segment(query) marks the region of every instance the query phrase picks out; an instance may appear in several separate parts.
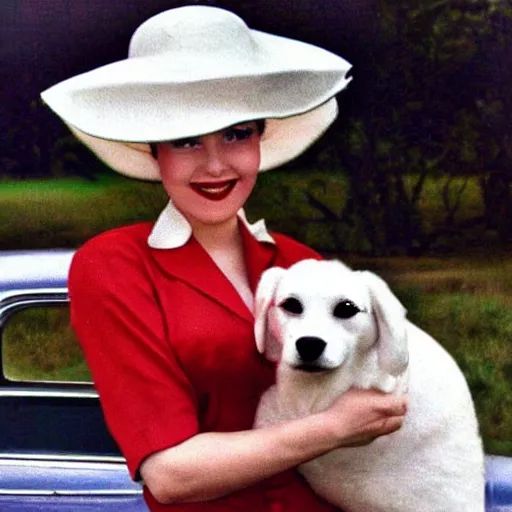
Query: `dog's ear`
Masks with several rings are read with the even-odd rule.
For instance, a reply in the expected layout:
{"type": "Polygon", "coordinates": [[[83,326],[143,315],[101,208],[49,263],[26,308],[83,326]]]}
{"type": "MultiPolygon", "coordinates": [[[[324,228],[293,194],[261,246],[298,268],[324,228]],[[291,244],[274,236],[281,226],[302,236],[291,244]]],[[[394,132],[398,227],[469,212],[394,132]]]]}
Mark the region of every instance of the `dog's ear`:
{"type": "Polygon", "coordinates": [[[406,309],[392,292],[385,281],[372,272],[365,271],[360,273],[368,286],[370,291],[373,311],[377,322],[379,335],[378,344],[378,353],[379,363],[382,369],[388,373],[395,376],[401,374],[407,368],[408,360],[406,309]]]}
{"type": "Polygon", "coordinates": [[[280,348],[277,341],[268,330],[268,310],[273,301],[276,289],[278,284],[286,270],[280,267],[272,267],[263,273],[257,287],[255,297],[255,310],[254,314],[255,318],[254,331],[257,350],[261,353],[265,353],[266,358],[272,361],[277,361],[280,356],[280,348]]]}

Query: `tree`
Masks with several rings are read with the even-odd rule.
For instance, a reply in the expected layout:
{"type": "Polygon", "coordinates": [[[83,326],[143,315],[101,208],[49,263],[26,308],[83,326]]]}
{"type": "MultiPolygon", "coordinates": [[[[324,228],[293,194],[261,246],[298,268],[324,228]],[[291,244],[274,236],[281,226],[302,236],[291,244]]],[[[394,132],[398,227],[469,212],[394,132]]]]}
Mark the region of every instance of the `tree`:
{"type": "Polygon", "coordinates": [[[378,13],[377,44],[368,55],[367,73],[372,75],[358,101],[355,113],[338,128],[331,141],[332,149],[350,176],[351,182],[350,198],[340,215],[348,229],[357,229],[356,244],[346,249],[369,251],[373,254],[414,253],[426,250],[434,244],[439,233],[427,233],[418,205],[428,177],[444,177],[445,185],[442,190],[446,222],[453,224],[463,189],[453,190],[455,176],[487,173],[488,161],[496,162],[496,155],[490,148],[497,148],[501,158],[499,171],[494,171],[492,181],[482,180],[489,196],[492,182],[498,190],[488,202],[488,210],[499,210],[500,214],[493,217],[503,219],[504,209],[510,212],[510,158],[512,154],[512,132],[509,78],[506,74],[491,77],[490,87],[486,60],[491,45],[496,61],[502,60],[492,71],[498,75],[512,55],[510,48],[510,29],[511,11],[509,2],[445,0],[417,1],[380,0],[378,13]]]}

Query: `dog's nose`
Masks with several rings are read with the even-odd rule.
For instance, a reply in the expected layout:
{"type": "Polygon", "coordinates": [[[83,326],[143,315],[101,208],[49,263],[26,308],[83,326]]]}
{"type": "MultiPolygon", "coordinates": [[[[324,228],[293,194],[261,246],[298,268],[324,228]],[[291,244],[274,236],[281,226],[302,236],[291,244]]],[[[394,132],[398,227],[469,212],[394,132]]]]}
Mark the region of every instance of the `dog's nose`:
{"type": "Polygon", "coordinates": [[[320,357],[327,343],[320,338],[307,336],[297,339],[296,344],[296,348],[299,355],[302,361],[307,362],[313,362],[320,357]]]}

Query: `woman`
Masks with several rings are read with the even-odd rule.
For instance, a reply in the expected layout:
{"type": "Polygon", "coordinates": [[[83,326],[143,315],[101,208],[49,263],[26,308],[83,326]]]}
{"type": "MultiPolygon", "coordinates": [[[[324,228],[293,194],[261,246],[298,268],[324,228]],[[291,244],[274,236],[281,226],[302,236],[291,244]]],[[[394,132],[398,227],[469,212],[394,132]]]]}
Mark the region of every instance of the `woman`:
{"type": "Polygon", "coordinates": [[[284,236],[268,233],[262,221],[250,226],[241,210],[254,186],[259,171],[272,168],[301,154],[329,125],[337,114],[334,95],[347,85],[348,62],[319,48],[249,29],[240,18],[222,9],[195,6],[173,9],[153,17],[139,27],[131,40],[129,58],[65,81],[43,92],[43,99],[98,156],[119,172],[142,179],[160,179],[171,200],[154,225],[143,223],[106,232],[85,244],[76,254],[69,277],[72,322],[82,346],[100,396],[108,426],[126,458],[132,478],[143,480],[146,500],[151,510],[329,511],[335,509],[315,496],[293,468],[333,448],[363,444],[401,427],[405,410],[405,400],[373,392],[351,391],[325,412],[271,428],[251,429],[260,395],[274,380],[274,366],[258,354],[254,345],[252,307],[254,289],[263,270],[274,265],[286,267],[301,259],[319,257],[314,251],[284,236]]]}

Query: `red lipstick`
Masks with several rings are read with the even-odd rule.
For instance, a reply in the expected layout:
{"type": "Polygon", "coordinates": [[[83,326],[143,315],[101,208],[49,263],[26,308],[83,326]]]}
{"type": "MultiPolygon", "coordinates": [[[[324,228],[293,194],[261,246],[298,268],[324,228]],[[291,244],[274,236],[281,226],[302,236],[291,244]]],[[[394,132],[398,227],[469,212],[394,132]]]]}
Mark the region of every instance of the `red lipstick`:
{"type": "Polygon", "coordinates": [[[215,182],[201,183],[191,183],[191,187],[200,195],[205,198],[214,201],[219,201],[227,197],[233,189],[238,181],[236,178],[232,180],[228,180],[215,182]]]}

